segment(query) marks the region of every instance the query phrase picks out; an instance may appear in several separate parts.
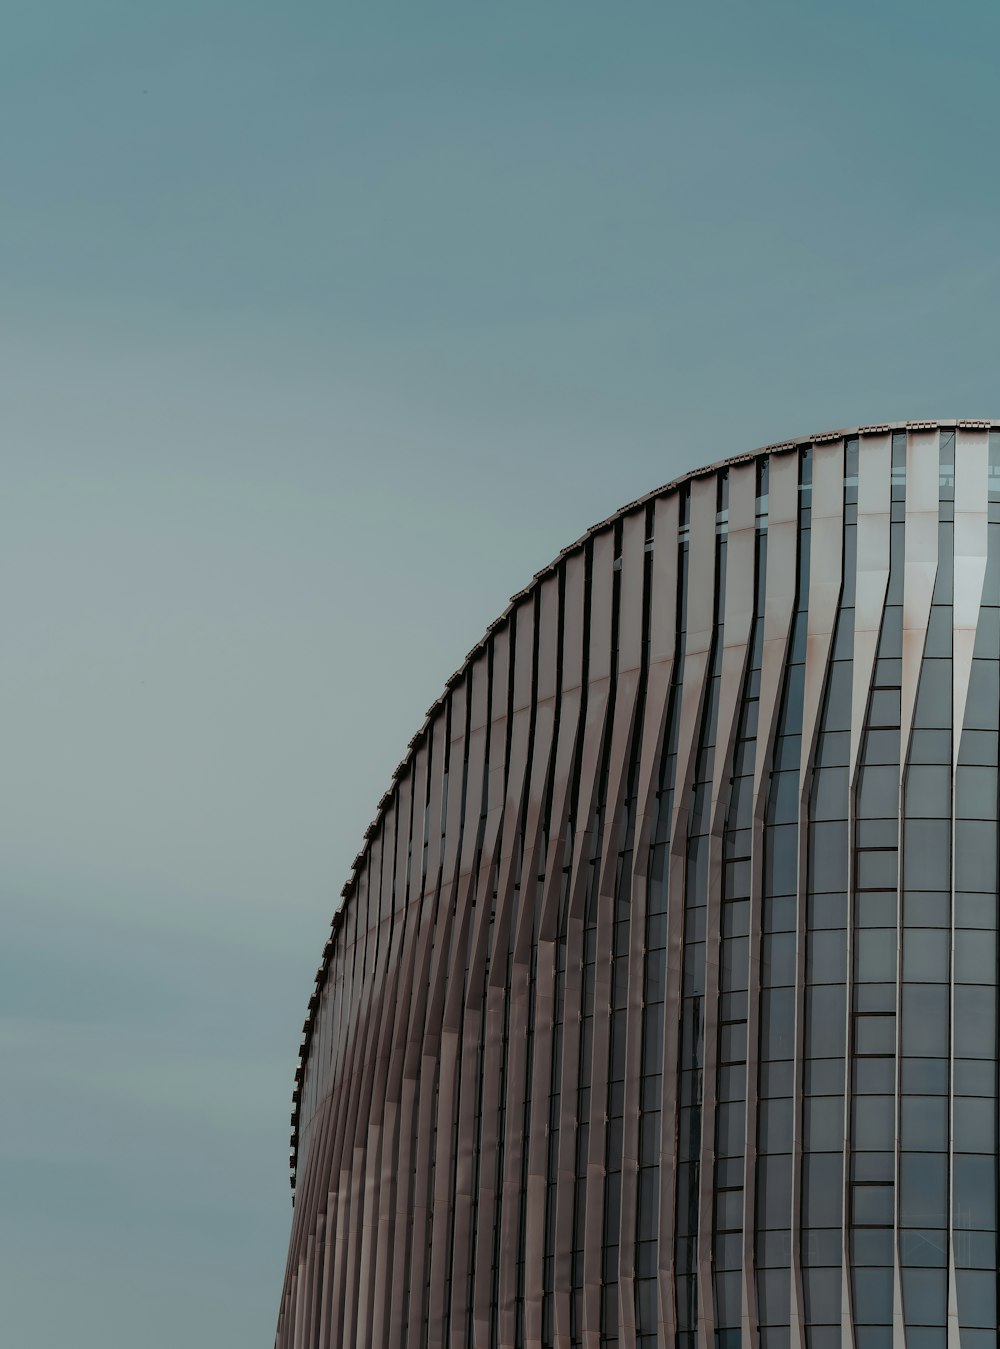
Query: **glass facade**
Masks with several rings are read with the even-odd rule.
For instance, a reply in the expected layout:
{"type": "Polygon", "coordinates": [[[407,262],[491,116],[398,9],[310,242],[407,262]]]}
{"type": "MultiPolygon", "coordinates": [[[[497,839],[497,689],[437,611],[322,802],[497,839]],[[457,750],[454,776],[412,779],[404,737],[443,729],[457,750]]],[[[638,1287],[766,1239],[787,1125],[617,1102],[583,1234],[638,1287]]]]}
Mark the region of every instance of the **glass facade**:
{"type": "Polygon", "coordinates": [[[276,1342],[280,1349],[351,1345],[500,1349],[981,1349],[998,1344],[998,771],[1000,767],[1000,424],[964,422],[873,427],[772,447],[673,482],[592,529],[515,597],[433,706],[378,809],[333,922],[304,1027],[292,1117],[293,1225],[276,1342]]]}

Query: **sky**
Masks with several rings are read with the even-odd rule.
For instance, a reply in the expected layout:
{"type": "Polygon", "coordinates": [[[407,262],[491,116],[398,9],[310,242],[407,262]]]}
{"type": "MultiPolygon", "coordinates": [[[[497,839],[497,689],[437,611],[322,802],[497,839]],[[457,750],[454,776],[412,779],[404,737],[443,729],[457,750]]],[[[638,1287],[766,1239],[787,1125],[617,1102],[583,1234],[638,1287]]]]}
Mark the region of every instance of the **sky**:
{"type": "Polygon", "coordinates": [[[596,520],[685,470],[774,441],[879,420],[996,416],[1000,292],[997,52],[1000,8],[990,3],[671,3],[667,0],[420,1],[10,0],[0,21],[0,692],[3,730],[0,757],[0,1289],[5,1341],[21,1348],[267,1349],[273,1339],[291,1213],[287,1169],[290,1098],[301,1024],[332,913],[377,802],[430,704],[513,592],[596,520]]]}

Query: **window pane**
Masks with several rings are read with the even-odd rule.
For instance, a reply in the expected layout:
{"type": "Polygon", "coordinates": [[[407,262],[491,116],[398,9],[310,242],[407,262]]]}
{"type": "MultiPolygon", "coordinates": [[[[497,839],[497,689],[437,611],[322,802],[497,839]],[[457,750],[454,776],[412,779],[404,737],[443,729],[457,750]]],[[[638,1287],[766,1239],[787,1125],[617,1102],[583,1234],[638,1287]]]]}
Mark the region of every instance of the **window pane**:
{"type": "Polygon", "coordinates": [[[896,972],[897,937],[895,929],[869,929],[858,940],[856,946],[856,976],[859,981],[883,983],[894,980],[896,972]]]}
{"type": "Polygon", "coordinates": [[[903,1014],[903,1032],[902,1036],[903,1052],[909,1055],[933,1057],[946,1056],[948,1052],[949,1010],[948,985],[910,983],[903,986],[902,1000],[903,1014]]]}
{"type": "Polygon", "coordinates": [[[806,973],[807,981],[811,983],[842,983],[845,977],[846,965],[846,932],[840,928],[809,933],[807,939],[807,964],[806,973]]]}
{"type": "Polygon", "coordinates": [[[906,774],[905,789],[905,812],[908,818],[924,818],[941,819],[951,815],[951,773],[949,765],[932,766],[912,764],[906,774]]]}
{"type": "Polygon", "coordinates": [[[989,820],[995,819],[997,814],[997,769],[993,767],[973,767],[962,765],[957,769],[956,782],[956,800],[955,813],[958,818],[989,820]]]}
{"type": "Polygon", "coordinates": [[[843,1201],[842,1194],[842,1155],[838,1153],[816,1153],[805,1156],[803,1160],[803,1200],[802,1221],[803,1227],[840,1227],[843,1201]]]}
{"type": "Polygon", "coordinates": [[[905,1321],[909,1324],[944,1326],[946,1321],[947,1303],[947,1276],[945,1270],[924,1269],[903,1271],[903,1308],[905,1321]]]}
{"type": "Polygon", "coordinates": [[[987,986],[960,984],[954,986],[955,1044],[962,1057],[992,1059],[996,1058],[996,988],[987,986]]]}
{"type": "Polygon", "coordinates": [[[954,1144],[956,1150],[966,1152],[992,1152],[996,1146],[996,1115],[994,1099],[978,1097],[956,1097],[954,1103],[954,1144]]]}
{"type": "Polygon", "coordinates": [[[948,1099],[942,1096],[908,1096],[901,1099],[901,1146],[908,1150],[919,1150],[941,1151],[948,1147],[948,1099]]]}
{"type": "Polygon", "coordinates": [[[947,982],[949,975],[950,949],[950,932],[945,928],[909,928],[904,932],[903,945],[903,978],[908,981],[947,982]]]}
{"type": "Polygon", "coordinates": [[[892,1270],[880,1268],[859,1269],[853,1270],[854,1295],[855,1299],[854,1314],[858,1323],[892,1323],[892,1270]]]}
{"type": "Polygon", "coordinates": [[[901,1158],[900,1220],[902,1225],[926,1228],[947,1226],[947,1156],[925,1153],[902,1153],[901,1158]]]}
{"type": "Polygon", "coordinates": [[[955,887],[960,890],[993,892],[996,888],[996,865],[997,831],[995,823],[983,820],[957,820],[955,826],[955,887]]]}
{"type": "Polygon", "coordinates": [[[968,1326],[995,1329],[997,1320],[996,1274],[992,1271],[957,1270],[957,1283],[959,1321],[962,1326],[968,1326]]]}
{"type": "Polygon", "coordinates": [[[911,820],[907,819],[904,836],[904,856],[903,860],[904,882],[907,888],[942,891],[950,888],[950,839],[951,824],[949,819],[911,820]]]}
{"type": "Polygon", "coordinates": [[[995,1230],[996,1218],[996,1160],[994,1156],[984,1156],[972,1154],[956,1154],[954,1158],[953,1198],[955,1227],[966,1229],[995,1230]]]}

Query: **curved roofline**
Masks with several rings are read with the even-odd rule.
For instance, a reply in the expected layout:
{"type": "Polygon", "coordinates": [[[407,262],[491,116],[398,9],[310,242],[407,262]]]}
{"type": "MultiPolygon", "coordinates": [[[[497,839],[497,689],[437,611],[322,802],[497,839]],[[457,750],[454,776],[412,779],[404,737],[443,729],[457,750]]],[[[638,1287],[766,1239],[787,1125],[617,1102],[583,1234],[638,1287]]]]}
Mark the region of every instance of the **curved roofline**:
{"type": "Polygon", "coordinates": [[[390,801],[398,785],[411,769],[414,755],[426,736],[433,718],[442,709],[451,690],[463,680],[472,662],[484,649],[494,632],[508,621],[516,606],[532,595],[544,579],[555,571],[567,557],[582,549],[596,535],[629,514],[699,478],[772,454],[779,454],[830,441],[900,431],[953,429],[1000,429],[1000,419],[951,419],[896,421],[849,427],[767,444],[756,449],[721,459],[683,474],[625,505],[587,529],[579,538],[561,550],[551,562],[535,573],[527,585],[512,595],[506,608],[489,624],[481,640],[470,649],[459,668],[446,680],[443,692],[428,708],[422,725],[408,743],[406,753],[393,772],[387,790],[378,801],[376,814],[363,833],[364,845],[352,863],[350,874],[340,892],[342,903],[334,910],[330,936],[325,944],[304,1023],[293,1092],[292,1133],[290,1152],[291,1182],[295,1184],[300,1093],[315,1019],[344,905],[352,890],[371,838],[378,832],[390,801]]]}

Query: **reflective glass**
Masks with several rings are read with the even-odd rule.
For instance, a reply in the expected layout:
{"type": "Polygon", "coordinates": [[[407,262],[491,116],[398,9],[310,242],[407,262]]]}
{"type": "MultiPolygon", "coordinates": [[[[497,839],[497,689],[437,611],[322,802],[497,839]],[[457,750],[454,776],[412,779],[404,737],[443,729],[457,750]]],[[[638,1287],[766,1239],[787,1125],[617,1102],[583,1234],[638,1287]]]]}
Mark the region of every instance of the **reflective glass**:
{"type": "Polygon", "coordinates": [[[804,1227],[840,1227],[843,1204],[843,1164],[842,1153],[808,1153],[803,1159],[802,1183],[803,1187],[802,1223],[804,1227]]]}

